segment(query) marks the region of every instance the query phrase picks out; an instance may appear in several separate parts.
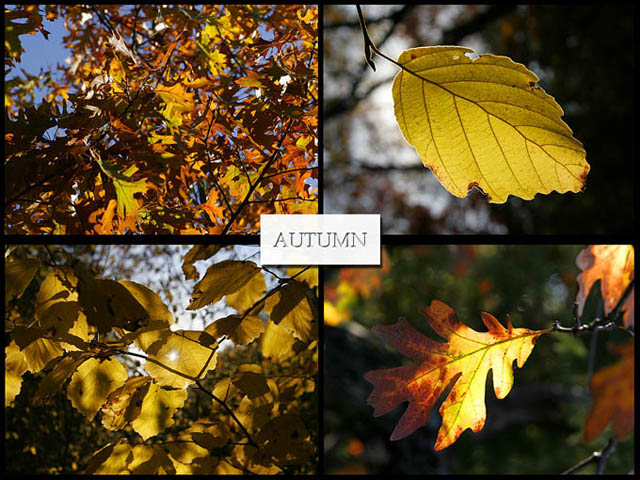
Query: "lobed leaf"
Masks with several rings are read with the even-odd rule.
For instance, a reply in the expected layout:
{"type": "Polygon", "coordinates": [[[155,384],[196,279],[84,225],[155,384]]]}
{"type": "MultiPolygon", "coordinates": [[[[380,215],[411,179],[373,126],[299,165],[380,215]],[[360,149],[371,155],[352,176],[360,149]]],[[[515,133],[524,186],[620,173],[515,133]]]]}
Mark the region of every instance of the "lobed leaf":
{"type": "Polygon", "coordinates": [[[469,427],[476,433],[483,428],[486,416],[485,405],[485,387],[487,374],[492,369],[494,390],[498,400],[506,397],[513,385],[512,363],[516,359],[518,367],[522,367],[533,349],[536,339],[549,330],[535,331],[522,328],[513,328],[508,317],[506,329],[490,314],[482,312],[482,320],[488,329],[486,333],[474,331],[459,321],[453,309],[435,299],[423,312],[430,326],[439,336],[448,339],[447,343],[440,343],[421,334],[404,319],[392,325],[379,325],[373,328],[373,332],[384,341],[414,362],[406,366],[368,372],[364,377],[375,386],[367,401],[374,407],[374,416],[380,416],[390,412],[404,401],[409,402],[409,406],[400,419],[391,436],[391,440],[401,440],[428,423],[429,416],[436,402],[448,387],[452,386],[439,411],[442,417],[442,423],[434,449],[440,450],[449,446],[469,427]]]}

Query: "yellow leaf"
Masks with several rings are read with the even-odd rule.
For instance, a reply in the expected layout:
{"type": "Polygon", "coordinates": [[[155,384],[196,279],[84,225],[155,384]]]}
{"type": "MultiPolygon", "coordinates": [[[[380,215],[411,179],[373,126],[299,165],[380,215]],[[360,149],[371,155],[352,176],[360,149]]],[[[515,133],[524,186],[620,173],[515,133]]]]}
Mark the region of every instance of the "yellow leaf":
{"type": "Polygon", "coordinates": [[[78,279],[73,269],[66,267],[58,267],[51,271],[44,280],[41,286],[36,299],[36,310],[35,314],[36,318],[40,320],[47,310],[53,305],[60,302],[78,302],[78,294],[77,289],[78,279]]]}
{"type": "Polygon", "coordinates": [[[33,400],[35,404],[48,401],[50,397],[61,391],[64,384],[67,380],[75,371],[79,365],[87,359],[90,354],[88,353],[75,351],[70,353],[61,359],[55,366],[41,381],[33,400]]]}
{"type": "Polygon", "coordinates": [[[90,420],[105,402],[110,393],[122,386],[128,377],[126,370],[118,360],[111,358],[101,361],[95,358],[91,358],[78,367],[72,378],[67,390],[67,395],[76,409],[90,420]]]}
{"type": "Polygon", "coordinates": [[[245,261],[225,260],[209,267],[206,274],[202,279],[194,288],[191,301],[188,307],[189,310],[194,310],[219,301],[223,296],[235,293],[252,279],[257,273],[261,271],[254,262],[245,261]]]}
{"type": "Polygon", "coordinates": [[[14,340],[5,349],[5,407],[9,406],[20,392],[22,381],[22,376],[26,371],[28,367],[18,346],[14,340]]]}
{"type": "Polygon", "coordinates": [[[124,385],[112,392],[109,396],[106,403],[102,407],[102,425],[109,430],[118,430],[124,427],[130,421],[138,417],[140,413],[140,406],[135,405],[135,401],[131,406],[132,399],[140,388],[150,382],[150,378],[146,377],[132,377],[127,379],[124,385]]]}
{"type": "Polygon", "coordinates": [[[224,336],[237,345],[247,345],[260,336],[264,330],[264,325],[258,316],[248,315],[244,317],[237,315],[232,315],[215,321],[206,327],[205,331],[217,339],[224,336]]]}
{"type": "Polygon", "coordinates": [[[148,189],[147,183],[145,179],[141,179],[136,181],[126,180],[123,178],[130,178],[137,170],[137,166],[133,165],[122,173],[122,177],[112,177],[117,197],[117,211],[120,222],[119,230],[122,234],[127,226],[132,231],[136,231],[136,219],[138,207],[138,201],[134,198],[134,194],[139,193],[145,193],[148,189]]]}
{"type": "Polygon", "coordinates": [[[115,444],[111,443],[95,452],[93,456],[89,461],[86,469],[85,474],[128,474],[127,466],[132,461],[132,447],[126,440],[122,440],[115,444]]]}
{"type": "Polygon", "coordinates": [[[238,377],[233,380],[234,385],[244,392],[250,400],[252,400],[267,393],[270,391],[265,378],[264,375],[250,371],[246,371],[241,373],[238,377]]]}
{"type": "Polygon", "coordinates": [[[198,279],[198,273],[193,264],[197,261],[207,259],[216,254],[222,247],[222,245],[194,245],[187,253],[184,258],[182,267],[184,275],[188,279],[194,280],[198,279]]]}
{"type": "Polygon", "coordinates": [[[539,78],[523,66],[504,56],[476,55],[468,48],[452,46],[439,46],[410,49],[403,52],[397,62],[404,67],[394,79],[393,90],[395,116],[406,140],[415,147],[425,166],[430,168],[446,189],[457,197],[464,197],[474,185],[489,195],[489,202],[504,203],[511,194],[529,200],[539,193],[581,191],[590,168],[582,144],[572,136],[572,131],[561,118],[563,111],[553,98],[535,85],[539,78]]]}
{"type": "Polygon", "coordinates": [[[46,333],[43,329],[35,327],[16,327],[12,332],[15,342],[20,346],[22,355],[28,366],[28,370],[32,373],[36,373],[43,369],[50,361],[59,356],[62,355],[63,351],[58,342],[43,337],[46,333]]]}
{"type": "Polygon", "coordinates": [[[260,272],[258,272],[242,287],[239,290],[232,294],[227,295],[225,300],[228,305],[240,312],[244,312],[253,306],[259,300],[264,296],[266,289],[264,275],[260,272]]]}
{"type": "Polygon", "coordinates": [[[187,396],[186,389],[172,390],[162,388],[152,382],[148,387],[148,391],[144,397],[140,413],[131,423],[132,427],[145,440],[158,434],[163,431],[174,423],[173,416],[176,410],[182,407],[187,396]]]}
{"type": "Polygon", "coordinates": [[[303,422],[299,417],[289,414],[285,414],[272,419],[264,425],[256,438],[257,443],[260,445],[265,455],[274,457],[278,463],[291,464],[303,464],[309,461],[314,451],[314,447],[309,434],[303,422]]]}
{"type": "Polygon", "coordinates": [[[318,286],[318,267],[308,267],[293,266],[286,269],[287,274],[291,277],[295,276],[296,280],[300,281],[305,283],[311,288],[318,286]],[[302,271],[302,273],[297,274],[302,271]]]}
{"type": "Polygon", "coordinates": [[[293,354],[292,347],[295,342],[295,338],[283,327],[274,323],[273,321],[269,320],[266,326],[265,331],[260,340],[260,352],[264,357],[273,358],[285,358],[293,354]]]}
{"type": "Polygon", "coordinates": [[[205,376],[207,371],[216,368],[216,352],[217,344],[214,338],[206,332],[180,330],[173,332],[166,330],[162,337],[147,348],[149,355],[144,368],[156,380],[159,385],[177,388],[184,388],[205,376]]]}
{"type": "Polygon", "coordinates": [[[264,88],[264,85],[260,81],[260,75],[253,71],[249,71],[246,76],[235,80],[235,83],[239,84],[242,87],[248,88],[252,87],[257,88],[264,88]]]}
{"type": "Polygon", "coordinates": [[[317,322],[310,303],[307,297],[304,284],[293,280],[286,285],[278,292],[267,299],[265,306],[265,311],[270,313],[270,318],[274,323],[283,327],[295,337],[304,342],[307,342],[317,338],[317,322]]]}
{"type": "Polygon", "coordinates": [[[12,261],[5,264],[5,307],[14,296],[19,298],[33,278],[39,267],[40,261],[34,258],[27,258],[12,261]]]}

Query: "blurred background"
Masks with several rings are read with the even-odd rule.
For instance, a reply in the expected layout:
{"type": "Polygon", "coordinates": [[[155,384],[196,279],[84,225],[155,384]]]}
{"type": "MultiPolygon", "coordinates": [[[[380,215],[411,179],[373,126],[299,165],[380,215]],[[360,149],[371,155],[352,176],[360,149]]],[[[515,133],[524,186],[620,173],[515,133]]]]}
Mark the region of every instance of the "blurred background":
{"type": "MultiPolygon", "coordinates": [[[[471,245],[405,246],[386,247],[381,268],[329,268],[325,270],[324,399],[324,463],[326,473],[427,474],[559,474],[604,447],[611,435],[609,426],[595,442],[584,444],[583,427],[590,405],[588,385],[589,353],[593,343],[594,372],[618,360],[608,349],[613,345],[630,341],[627,331],[610,331],[578,337],[559,333],[542,335],[523,369],[514,368],[514,387],[505,399],[497,400],[493,391],[492,374],[488,375],[486,390],[487,419],[484,428],[477,435],[467,429],[452,446],[435,453],[433,448],[441,421],[438,402],[430,417],[430,423],[405,439],[391,442],[389,438],[407,403],[376,419],[366,400],[374,387],[362,377],[367,371],[399,366],[410,362],[371,333],[371,328],[378,324],[391,324],[403,317],[424,334],[433,335],[419,309],[438,299],[453,308],[461,321],[477,331],[486,331],[479,314],[484,311],[491,313],[505,326],[508,313],[514,326],[536,330],[550,328],[556,319],[566,326],[573,326],[573,304],[578,291],[576,257],[584,246],[471,245]]],[[[618,444],[607,464],[606,473],[628,473],[634,466],[634,440],[633,436],[618,444]]],[[[583,322],[591,321],[602,304],[599,285],[595,285],[585,307],[583,322]]],[[[596,473],[592,465],[580,473],[596,473]]]]}
{"type": "Polygon", "coordinates": [[[628,232],[633,219],[634,165],[634,135],[632,111],[634,94],[634,6],[606,4],[595,5],[366,5],[363,10],[372,39],[385,54],[396,59],[403,50],[417,46],[460,45],[472,48],[478,53],[505,55],[526,66],[540,77],[540,86],[557,100],[566,113],[563,118],[584,145],[591,168],[584,193],[537,195],[533,202],[511,197],[504,205],[488,204],[484,195],[474,191],[462,200],[452,196],[422,164],[415,150],[403,138],[394,118],[391,85],[398,68],[380,57],[374,58],[377,69],[375,73],[364,62],[362,35],[354,5],[324,5],[324,213],[382,213],[384,233],[492,233],[559,234],[628,232]]]}

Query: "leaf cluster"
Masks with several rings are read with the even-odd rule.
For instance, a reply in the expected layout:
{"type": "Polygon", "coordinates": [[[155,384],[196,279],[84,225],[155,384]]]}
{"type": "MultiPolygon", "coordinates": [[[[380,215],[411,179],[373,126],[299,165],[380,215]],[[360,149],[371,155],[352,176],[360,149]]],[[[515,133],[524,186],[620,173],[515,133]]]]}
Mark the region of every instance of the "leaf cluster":
{"type": "MultiPolygon", "coordinates": [[[[243,473],[312,472],[316,461],[315,432],[317,314],[314,307],[318,276],[309,269],[293,269],[273,287],[267,289],[263,271],[248,260],[225,260],[212,264],[195,287],[192,296],[207,299],[188,308],[200,309],[222,300],[238,312],[210,322],[204,330],[178,329],[171,312],[155,292],[136,282],[98,278],[80,262],[64,266],[59,258],[48,268],[36,257],[10,259],[5,269],[6,296],[11,305],[35,302],[33,317],[7,316],[5,327],[11,341],[5,348],[6,407],[10,408],[25,395],[21,393],[25,375],[39,377],[38,386],[28,400],[36,407],[59,401],[61,391],[85,419],[121,436],[100,435],[106,442],[87,459],[75,457],[74,464],[46,465],[52,470],[70,468],[88,473],[243,473]],[[34,295],[28,288],[35,277],[44,277],[34,295]],[[304,293],[291,299],[290,291],[304,293]]],[[[217,249],[196,246],[185,256],[183,268],[188,272],[195,262],[211,258],[217,249]]]]}

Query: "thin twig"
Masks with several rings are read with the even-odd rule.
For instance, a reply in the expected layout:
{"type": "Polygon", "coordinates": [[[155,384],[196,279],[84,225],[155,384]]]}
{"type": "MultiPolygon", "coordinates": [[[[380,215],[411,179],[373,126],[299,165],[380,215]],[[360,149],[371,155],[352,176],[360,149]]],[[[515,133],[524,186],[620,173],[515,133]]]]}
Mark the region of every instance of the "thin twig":
{"type": "Polygon", "coordinates": [[[242,431],[247,438],[249,442],[252,446],[257,447],[257,444],[256,444],[247,430],[233,412],[230,408],[224,401],[220,399],[214,394],[202,386],[199,380],[196,380],[196,383],[200,389],[208,395],[213,398],[213,400],[223,407],[236,423],[242,431]]]}
{"type": "Polygon", "coordinates": [[[592,463],[597,463],[597,474],[603,474],[608,458],[614,452],[617,442],[616,438],[612,437],[609,440],[606,446],[600,451],[593,452],[591,456],[579,462],[579,463],[562,473],[563,475],[567,475],[575,473],[581,470],[592,463]]]}

